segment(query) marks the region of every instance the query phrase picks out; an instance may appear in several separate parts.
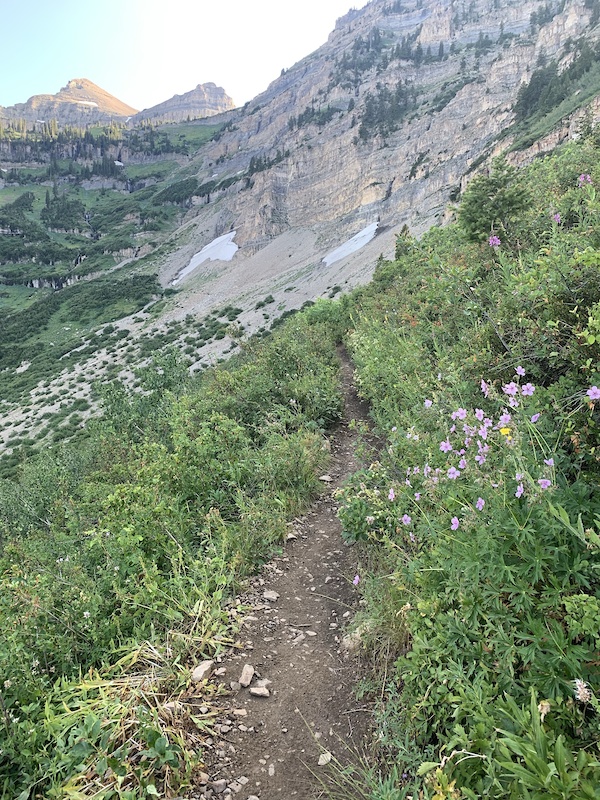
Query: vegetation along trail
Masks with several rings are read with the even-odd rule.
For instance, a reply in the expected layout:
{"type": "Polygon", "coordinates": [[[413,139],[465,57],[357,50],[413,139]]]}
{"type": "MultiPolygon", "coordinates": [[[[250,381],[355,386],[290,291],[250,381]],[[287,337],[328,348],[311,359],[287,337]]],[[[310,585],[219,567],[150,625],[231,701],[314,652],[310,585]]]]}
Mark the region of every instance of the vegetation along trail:
{"type": "Polygon", "coordinates": [[[346,546],[341,538],[334,490],[356,469],[355,452],[357,432],[353,421],[366,421],[366,407],[355,394],[350,363],[344,358],[343,375],[346,414],[331,441],[332,459],[328,474],[321,476],[326,489],[305,515],[290,525],[284,554],[270,562],[239,601],[249,609],[240,634],[240,646],[216,664],[219,677],[232,692],[220,701],[221,708],[212,746],[212,761],[204,790],[191,796],[203,799],[231,791],[244,800],[259,796],[263,800],[294,797],[305,799],[316,797],[341,764],[353,759],[363,747],[369,726],[369,707],[355,699],[354,690],[360,669],[353,638],[343,633],[354,614],[358,602],[356,548],[346,546]]]}

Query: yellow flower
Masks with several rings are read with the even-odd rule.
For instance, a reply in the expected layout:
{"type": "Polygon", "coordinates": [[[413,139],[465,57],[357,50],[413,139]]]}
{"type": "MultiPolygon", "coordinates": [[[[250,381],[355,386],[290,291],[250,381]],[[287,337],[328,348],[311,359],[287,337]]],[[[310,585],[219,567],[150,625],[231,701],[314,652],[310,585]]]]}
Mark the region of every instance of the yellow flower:
{"type": "Polygon", "coordinates": [[[500,428],[500,433],[505,436],[508,436],[510,433],[510,428],[506,427],[502,427],[504,428],[500,428]]]}

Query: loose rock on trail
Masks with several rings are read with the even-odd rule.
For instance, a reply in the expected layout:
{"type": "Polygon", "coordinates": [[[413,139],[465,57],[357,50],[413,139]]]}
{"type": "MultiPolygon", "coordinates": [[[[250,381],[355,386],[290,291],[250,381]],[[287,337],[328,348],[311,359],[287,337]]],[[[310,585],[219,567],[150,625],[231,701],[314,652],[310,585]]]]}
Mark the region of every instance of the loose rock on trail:
{"type": "Polygon", "coordinates": [[[345,765],[366,748],[371,709],[355,699],[354,690],[361,671],[358,655],[344,641],[344,633],[359,604],[359,593],[353,582],[357,571],[357,551],[343,542],[334,493],[348,475],[357,469],[355,450],[357,434],[350,421],[367,419],[367,409],[355,394],[350,363],[343,359],[343,377],[346,401],[344,418],[331,440],[332,456],[328,475],[322,476],[324,492],[303,517],[291,524],[283,555],[268,563],[239,601],[251,609],[245,617],[239,637],[244,647],[224,656],[216,672],[231,694],[217,701],[222,708],[208,753],[205,781],[189,798],[215,798],[233,796],[243,800],[272,800],[294,798],[309,800],[321,796],[328,772],[337,761],[345,765]]]}

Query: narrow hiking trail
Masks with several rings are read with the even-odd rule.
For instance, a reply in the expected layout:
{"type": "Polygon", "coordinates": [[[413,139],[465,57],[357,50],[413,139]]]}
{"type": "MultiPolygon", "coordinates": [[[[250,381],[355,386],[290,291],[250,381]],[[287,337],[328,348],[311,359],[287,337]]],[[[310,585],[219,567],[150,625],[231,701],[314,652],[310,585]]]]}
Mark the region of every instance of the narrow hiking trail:
{"type": "Polygon", "coordinates": [[[292,522],[283,554],[266,565],[239,601],[250,609],[244,619],[239,638],[242,646],[221,659],[215,674],[231,693],[217,701],[220,709],[207,756],[208,764],[203,784],[189,797],[202,799],[233,796],[243,800],[273,800],[293,798],[304,800],[321,797],[336,760],[343,764],[353,760],[367,747],[371,710],[365,702],[358,702],[353,693],[361,671],[359,657],[343,640],[346,628],[356,612],[360,597],[353,580],[357,572],[357,551],[343,542],[334,492],[358,466],[354,452],[358,435],[352,421],[367,421],[367,406],[358,399],[353,382],[352,367],[345,356],[341,363],[346,407],[343,420],[331,438],[331,461],[323,492],[303,517],[292,522]]]}

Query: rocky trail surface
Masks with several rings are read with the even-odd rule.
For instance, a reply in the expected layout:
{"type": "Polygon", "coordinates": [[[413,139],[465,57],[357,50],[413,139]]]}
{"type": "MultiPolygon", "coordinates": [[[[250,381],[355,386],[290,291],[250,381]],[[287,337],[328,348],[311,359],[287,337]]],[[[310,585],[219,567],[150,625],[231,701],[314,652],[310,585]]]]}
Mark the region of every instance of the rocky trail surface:
{"type": "Polygon", "coordinates": [[[344,418],[331,441],[332,456],[328,474],[323,476],[324,492],[306,513],[291,525],[283,554],[268,564],[239,601],[248,608],[239,638],[242,646],[214,665],[216,677],[230,692],[219,700],[220,709],[207,756],[208,766],[201,785],[191,797],[202,799],[232,796],[244,800],[273,800],[295,798],[306,800],[324,796],[324,789],[341,765],[357,760],[367,746],[371,709],[355,697],[354,690],[360,677],[360,661],[351,635],[346,630],[360,602],[355,580],[358,552],[343,542],[334,493],[348,475],[358,468],[355,453],[358,434],[352,421],[367,420],[367,409],[355,394],[350,363],[343,361],[343,379],[346,398],[344,418]]]}

